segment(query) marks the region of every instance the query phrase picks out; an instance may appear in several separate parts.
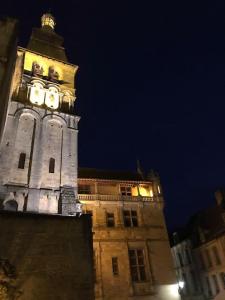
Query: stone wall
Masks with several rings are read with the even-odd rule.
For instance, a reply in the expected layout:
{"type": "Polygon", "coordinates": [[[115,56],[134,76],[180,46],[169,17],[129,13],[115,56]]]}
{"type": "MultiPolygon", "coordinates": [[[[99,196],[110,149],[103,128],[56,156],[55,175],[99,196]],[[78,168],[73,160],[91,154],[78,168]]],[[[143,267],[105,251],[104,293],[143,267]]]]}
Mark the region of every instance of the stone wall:
{"type": "MultiPolygon", "coordinates": [[[[93,269],[92,260],[93,262],[91,219],[90,215],[82,215],[80,218],[76,217],[66,217],[49,215],[0,212],[0,262],[7,262],[14,271],[9,274],[5,274],[6,280],[4,281],[11,299],[32,300],[84,300],[94,300],[93,269]]],[[[0,265],[0,276],[2,274],[0,265]]],[[[2,284],[2,280],[0,280],[0,285],[2,284]]]]}

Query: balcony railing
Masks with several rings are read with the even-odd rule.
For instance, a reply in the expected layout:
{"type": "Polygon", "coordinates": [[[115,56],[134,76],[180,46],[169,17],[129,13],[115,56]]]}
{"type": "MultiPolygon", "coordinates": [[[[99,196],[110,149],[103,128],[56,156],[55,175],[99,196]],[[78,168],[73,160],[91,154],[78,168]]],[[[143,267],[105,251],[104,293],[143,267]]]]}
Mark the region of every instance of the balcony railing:
{"type": "Polygon", "coordinates": [[[153,197],[149,197],[145,196],[144,197],[140,196],[131,196],[115,195],[111,195],[93,194],[78,194],[78,199],[82,201],[82,200],[91,201],[97,200],[100,201],[145,201],[152,202],[157,200],[157,199],[153,197]]]}

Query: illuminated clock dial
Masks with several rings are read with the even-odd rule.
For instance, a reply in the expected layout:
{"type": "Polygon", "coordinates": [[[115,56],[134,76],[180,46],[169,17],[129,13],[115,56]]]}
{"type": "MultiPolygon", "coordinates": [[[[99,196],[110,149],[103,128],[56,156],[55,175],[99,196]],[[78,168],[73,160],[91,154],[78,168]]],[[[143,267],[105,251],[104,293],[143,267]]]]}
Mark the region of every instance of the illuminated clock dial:
{"type": "Polygon", "coordinates": [[[46,92],[45,104],[50,108],[53,109],[57,109],[59,105],[59,94],[56,88],[52,87],[46,92]]]}
{"type": "Polygon", "coordinates": [[[30,94],[30,102],[37,105],[42,105],[44,102],[44,90],[41,84],[37,83],[36,83],[31,87],[30,94]]]}

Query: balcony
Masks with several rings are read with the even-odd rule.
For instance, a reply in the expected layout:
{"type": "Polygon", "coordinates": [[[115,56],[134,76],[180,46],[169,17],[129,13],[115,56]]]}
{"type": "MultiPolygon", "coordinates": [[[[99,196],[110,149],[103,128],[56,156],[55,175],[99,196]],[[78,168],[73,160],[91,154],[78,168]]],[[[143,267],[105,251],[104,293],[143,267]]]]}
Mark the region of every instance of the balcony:
{"type": "Polygon", "coordinates": [[[137,196],[129,196],[115,195],[111,195],[93,194],[78,194],[78,199],[81,201],[92,201],[96,200],[101,201],[138,201],[151,202],[159,200],[155,197],[137,196]]]}

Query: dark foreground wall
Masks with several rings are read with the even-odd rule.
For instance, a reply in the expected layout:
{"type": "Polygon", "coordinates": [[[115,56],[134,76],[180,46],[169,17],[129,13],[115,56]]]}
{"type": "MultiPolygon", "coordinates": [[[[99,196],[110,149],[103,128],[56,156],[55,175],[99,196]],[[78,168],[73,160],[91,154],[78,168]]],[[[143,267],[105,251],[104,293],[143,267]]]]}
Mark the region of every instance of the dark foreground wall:
{"type": "Polygon", "coordinates": [[[7,293],[10,297],[9,299],[37,300],[94,300],[92,254],[92,241],[91,220],[89,215],[84,215],[80,217],[66,217],[46,215],[24,214],[0,212],[0,299],[5,299],[2,295],[7,293]]]}

